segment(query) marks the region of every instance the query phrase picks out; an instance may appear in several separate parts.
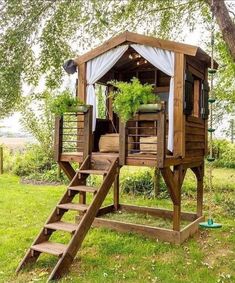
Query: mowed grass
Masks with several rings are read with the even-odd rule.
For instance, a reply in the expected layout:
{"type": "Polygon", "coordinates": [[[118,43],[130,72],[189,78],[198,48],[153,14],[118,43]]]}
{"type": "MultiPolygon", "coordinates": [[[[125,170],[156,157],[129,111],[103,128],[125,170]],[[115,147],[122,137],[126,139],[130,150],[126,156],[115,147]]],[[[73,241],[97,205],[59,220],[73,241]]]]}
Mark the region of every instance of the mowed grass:
{"type": "MultiPolygon", "coordinates": [[[[216,230],[202,230],[182,245],[178,246],[152,240],[133,234],[123,234],[104,229],[91,229],[86,238],[81,249],[72,265],[69,274],[59,282],[95,282],[175,282],[181,283],[204,282],[208,283],[223,282],[235,282],[235,224],[233,211],[226,207],[226,199],[234,199],[235,191],[235,170],[221,169],[214,169],[215,194],[212,198],[206,191],[205,200],[211,198],[213,202],[213,213],[216,220],[222,222],[224,228],[216,230]]],[[[34,266],[25,270],[16,277],[15,269],[29,247],[53,208],[65,190],[65,186],[36,186],[20,184],[19,178],[5,174],[0,176],[0,282],[45,282],[56,261],[54,257],[42,255],[34,266]]],[[[183,191],[183,206],[185,210],[195,210],[195,194],[193,189],[194,181],[193,175],[188,174],[183,191]]],[[[171,202],[167,199],[147,199],[143,197],[137,197],[122,195],[122,202],[161,207],[171,208],[171,202]]],[[[59,233],[55,237],[57,241],[64,243],[70,238],[66,233],[59,233]]],[[[129,221],[133,221],[139,217],[127,215],[120,215],[120,218],[129,221]]],[[[113,195],[109,194],[105,204],[111,203],[113,195]]],[[[156,225],[164,226],[161,220],[156,220],[156,225]]],[[[146,219],[138,219],[138,222],[150,221],[146,216],[146,219]]],[[[70,220],[74,220],[74,215],[70,215],[70,220]]],[[[152,226],[155,220],[151,219],[152,226]]],[[[118,214],[113,217],[118,218],[118,214]]]]}

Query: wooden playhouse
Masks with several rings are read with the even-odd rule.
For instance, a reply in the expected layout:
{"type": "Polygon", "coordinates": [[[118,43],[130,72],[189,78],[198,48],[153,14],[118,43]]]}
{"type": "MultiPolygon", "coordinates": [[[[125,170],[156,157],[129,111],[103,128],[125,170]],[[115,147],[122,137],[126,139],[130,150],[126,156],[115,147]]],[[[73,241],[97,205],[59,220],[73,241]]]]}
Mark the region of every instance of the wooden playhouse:
{"type": "Polygon", "coordinates": [[[201,48],[189,45],[155,38],[128,32],[124,32],[116,37],[112,38],[100,46],[74,60],[77,66],[78,78],[77,96],[89,105],[86,109],[80,112],[67,113],[62,117],[56,119],[55,130],[55,157],[58,163],[70,180],[69,186],[20,264],[18,270],[28,263],[35,262],[41,253],[48,253],[60,257],[49,278],[54,279],[59,278],[67,271],[91,226],[106,227],[119,231],[139,233],[152,238],[179,244],[198,230],[198,223],[202,221],[204,157],[207,153],[208,83],[207,74],[211,59],[201,48]],[[146,166],[159,168],[169,191],[173,206],[172,210],[123,204],[119,203],[119,171],[123,165],[146,166]],[[108,82],[112,80],[130,81],[133,77],[137,77],[141,83],[149,83],[154,85],[155,93],[161,97],[161,108],[155,112],[144,113],[140,112],[132,119],[125,124],[121,123],[112,108],[112,99],[108,96],[113,87],[108,82]],[[146,214],[156,217],[172,219],[172,229],[165,229],[157,227],[128,223],[102,218],[104,214],[111,213],[118,210],[146,214]],[[197,208],[195,212],[181,212],[181,189],[187,169],[191,169],[195,174],[197,182],[197,208]],[[99,152],[99,140],[105,135],[114,133],[114,128],[117,129],[119,138],[118,149],[113,152],[99,152]],[[105,119],[97,118],[96,100],[94,84],[101,84],[105,90],[106,98],[104,102],[109,113],[105,119]],[[66,245],[49,241],[50,236],[58,230],[66,231],[72,234],[70,242],[66,245]],[[100,187],[96,188],[86,185],[86,178],[92,174],[103,175],[103,181],[100,187]],[[70,210],[79,211],[79,223],[70,223],[63,221],[63,216],[70,210]],[[112,186],[114,190],[113,204],[106,206],[101,206],[112,186]],[[72,162],[80,163],[80,168],[76,171],[72,166],[72,162]],[[92,193],[94,197],[88,205],[86,195],[92,193]],[[190,222],[186,227],[181,228],[181,220],[186,220],[190,222]],[[145,145],[151,146],[151,150],[144,151],[145,145]],[[79,202],[73,202],[74,197],[79,195],[79,202]],[[152,143],[145,139],[151,137],[152,143]]]}

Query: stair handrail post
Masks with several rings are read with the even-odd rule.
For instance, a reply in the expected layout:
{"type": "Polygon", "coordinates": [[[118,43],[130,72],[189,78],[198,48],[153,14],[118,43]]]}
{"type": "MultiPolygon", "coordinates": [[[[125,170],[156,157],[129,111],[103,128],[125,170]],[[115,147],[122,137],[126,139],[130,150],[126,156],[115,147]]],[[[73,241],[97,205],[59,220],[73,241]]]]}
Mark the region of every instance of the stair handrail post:
{"type": "Polygon", "coordinates": [[[128,137],[127,126],[125,122],[122,122],[120,119],[119,126],[119,159],[120,165],[125,165],[127,156],[128,154],[128,137]]]}
{"type": "Polygon", "coordinates": [[[93,139],[92,127],[93,115],[93,106],[89,104],[88,111],[84,113],[84,142],[83,157],[83,161],[87,156],[91,155],[92,151],[93,139]]]}
{"type": "Polygon", "coordinates": [[[157,137],[158,135],[157,144],[157,164],[158,168],[163,168],[164,166],[164,162],[166,151],[166,102],[162,101],[161,104],[161,110],[159,114],[159,119],[157,122],[157,137]]]}
{"type": "Polygon", "coordinates": [[[54,141],[54,157],[57,162],[59,162],[61,157],[62,152],[62,148],[63,126],[63,116],[56,116],[55,119],[55,124],[54,141]]]}

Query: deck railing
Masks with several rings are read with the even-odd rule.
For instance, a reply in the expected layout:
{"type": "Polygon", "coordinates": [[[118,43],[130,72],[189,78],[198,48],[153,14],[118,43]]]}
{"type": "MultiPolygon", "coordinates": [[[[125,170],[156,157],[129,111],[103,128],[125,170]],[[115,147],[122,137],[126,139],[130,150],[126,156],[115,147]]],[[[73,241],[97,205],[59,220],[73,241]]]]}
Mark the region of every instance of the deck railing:
{"type": "Polygon", "coordinates": [[[165,104],[166,103],[162,102],[160,111],[153,113],[140,113],[136,114],[134,118],[130,120],[126,123],[120,123],[120,162],[122,165],[126,164],[127,158],[137,156],[150,157],[156,159],[157,167],[163,167],[165,157],[166,137],[166,121],[165,104]]]}
{"type": "Polygon", "coordinates": [[[92,106],[89,106],[86,112],[68,112],[63,114],[63,116],[56,117],[55,122],[55,135],[54,144],[55,160],[60,161],[61,154],[70,152],[78,152],[83,154],[83,159],[85,159],[87,155],[91,154],[92,150],[92,106]]]}

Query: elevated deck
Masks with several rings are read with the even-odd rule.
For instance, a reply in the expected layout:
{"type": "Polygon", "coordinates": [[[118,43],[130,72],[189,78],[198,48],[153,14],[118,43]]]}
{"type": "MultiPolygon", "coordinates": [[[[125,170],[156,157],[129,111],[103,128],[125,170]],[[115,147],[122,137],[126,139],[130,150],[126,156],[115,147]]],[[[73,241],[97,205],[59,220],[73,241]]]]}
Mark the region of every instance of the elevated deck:
{"type": "MultiPolygon", "coordinates": [[[[142,166],[157,167],[157,163],[156,156],[141,154],[135,153],[137,154],[132,154],[132,156],[131,157],[127,157],[125,165],[134,166],[142,166]]],[[[164,162],[164,167],[172,166],[181,164],[185,164],[185,165],[189,164],[193,166],[197,166],[201,164],[202,163],[204,159],[201,157],[196,157],[192,159],[191,157],[181,158],[176,158],[170,155],[166,155],[164,162]]],[[[67,153],[62,153],[61,156],[60,160],[64,162],[73,162],[82,163],[83,161],[83,153],[81,152],[65,152],[67,153]]],[[[92,152],[92,156],[98,158],[102,159],[105,158],[111,158],[118,157],[120,153],[110,153],[92,152]]]]}

